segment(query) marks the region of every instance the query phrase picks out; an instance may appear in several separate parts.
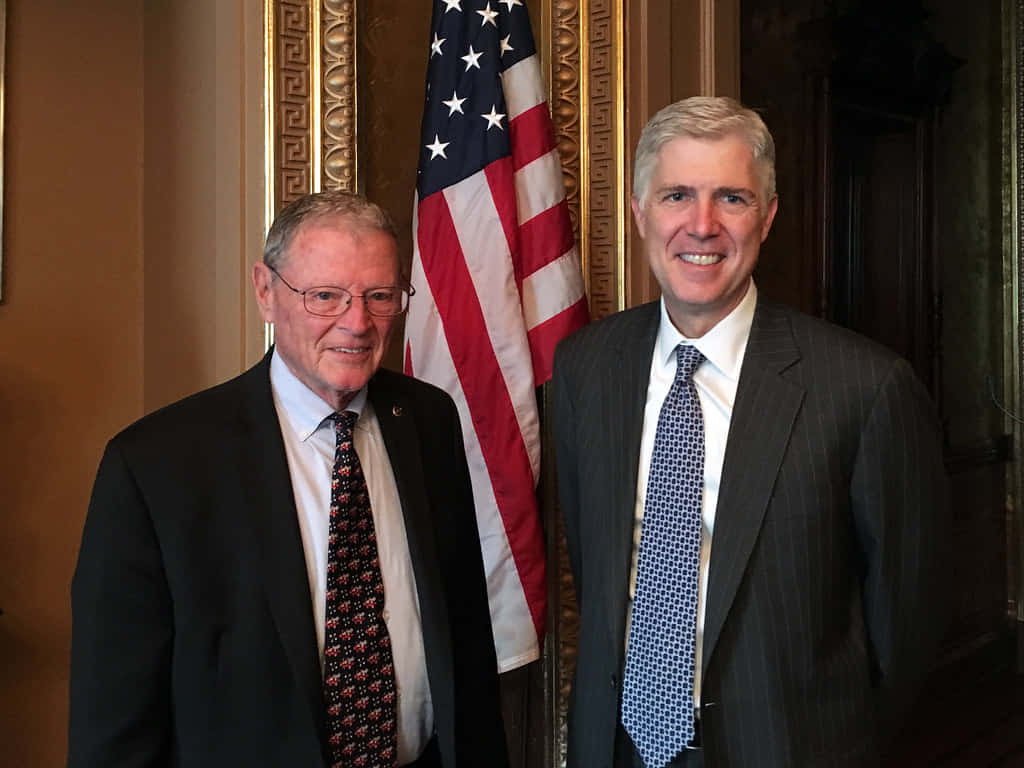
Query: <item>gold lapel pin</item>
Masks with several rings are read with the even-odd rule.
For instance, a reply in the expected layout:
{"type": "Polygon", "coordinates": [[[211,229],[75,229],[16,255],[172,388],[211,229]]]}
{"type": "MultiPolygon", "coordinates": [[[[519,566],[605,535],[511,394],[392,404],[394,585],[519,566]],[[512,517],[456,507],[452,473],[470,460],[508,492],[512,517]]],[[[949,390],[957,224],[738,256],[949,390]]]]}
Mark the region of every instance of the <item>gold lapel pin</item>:
{"type": "Polygon", "coordinates": [[[403,408],[399,405],[394,405],[392,409],[393,416],[399,417],[403,415],[403,408]]]}

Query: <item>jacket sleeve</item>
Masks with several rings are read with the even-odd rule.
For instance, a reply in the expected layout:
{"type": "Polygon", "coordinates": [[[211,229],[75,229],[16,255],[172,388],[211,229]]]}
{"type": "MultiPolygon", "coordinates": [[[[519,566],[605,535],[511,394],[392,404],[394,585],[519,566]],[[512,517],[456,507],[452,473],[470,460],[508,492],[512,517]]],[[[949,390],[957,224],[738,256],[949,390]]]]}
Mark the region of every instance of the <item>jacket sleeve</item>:
{"type": "Polygon", "coordinates": [[[851,481],[851,502],[864,562],[863,588],[865,621],[877,678],[883,729],[891,732],[898,727],[930,669],[948,620],[944,585],[950,534],[950,512],[939,430],[932,402],[906,362],[898,359],[884,379],[866,421],[861,436],[851,481]]]}
{"type": "Polygon", "coordinates": [[[170,758],[172,724],[171,713],[170,664],[172,638],[172,608],[157,537],[139,489],[115,440],[106,448],[93,489],[72,586],[72,637],[70,679],[69,767],[114,766],[125,768],[168,765],[170,758]]]}

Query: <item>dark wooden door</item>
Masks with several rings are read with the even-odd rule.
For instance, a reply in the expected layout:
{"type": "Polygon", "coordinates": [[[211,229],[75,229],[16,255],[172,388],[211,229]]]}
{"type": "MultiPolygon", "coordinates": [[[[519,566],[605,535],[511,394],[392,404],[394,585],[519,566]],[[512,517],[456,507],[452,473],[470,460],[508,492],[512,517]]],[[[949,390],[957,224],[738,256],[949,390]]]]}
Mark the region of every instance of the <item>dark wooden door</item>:
{"type": "Polygon", "coordinates": [[[831,320],[880,341],[906,357],[935,395],[937,388],[935,323],[936,295],[932,285],[935,268],[931,237],[934,214],[931,198],[932,152],[931,148],[932,114],[895,113],[872,105],[840,100],[835,94],[831,106],[831,178],[827,180],[833,205],[831,248],[825,252],[825,277],[826,315],[831,320]]]}
{"type": "Polygon", "coordinates": [[[947,604],[952,617],[938,665],[904,732],[891,744],[887,765],[988,765],[963,758],[984,735],[983,723],[1013,722],[1020,699],[1014,667],[1012,562],[1016,501],[1008,493],[1007,470],[1012,460],[1007,424],[996,403],[1013,308],[1004,304],[1002,120],[1005,114],[999,3],[965,4],[948,0],[892,2],[804,0],[742,0],[742,100],[761,111],[778,144],[779,213],[755,275],[762,292],[870,336],[905,356],[931,391],[942,419],[954,517],[954,556],[949,564],[949,590],[934,598],[947,604]]]}

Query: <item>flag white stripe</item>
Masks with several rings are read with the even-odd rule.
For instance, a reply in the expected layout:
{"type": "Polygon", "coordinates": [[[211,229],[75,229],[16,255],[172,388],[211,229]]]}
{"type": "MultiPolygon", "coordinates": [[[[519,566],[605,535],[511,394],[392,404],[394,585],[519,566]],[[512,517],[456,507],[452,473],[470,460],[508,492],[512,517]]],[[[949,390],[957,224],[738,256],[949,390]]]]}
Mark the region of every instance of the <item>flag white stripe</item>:
{"type": "Polygon", "coordinates": [[[562,179],[561,162],[556,150],[543,155],[516,171],[514,176],[517,200],[518,222],[521,225],[564,200],[565,194],[562,179]]]}
{"type": "Polygon", "coordinates": [[[540,463],[540,434],[533,378],[522,373],[533,369],[520,301],[510,257],[510,251],[485,173],[481,171],[443,190],[484,317],[487,332],[506,386],[528,454],[535,484],[539,477],[540,463]]]}
{"type": "Polygon", "coordinates": [[[522,291],[523,313],[528,331],[558,314],[574,304],[584,296],[584,288],[578,264],[577,252],[575,246],[569,252],[539,269],[523,280],[522,291]]]}
{"type": "Polygon", "coordinates": [[[501,74],[502,87],[504,92],[509,121],[513,120],[524,112],[546,101],[546,94],[543,88],[539,62],[539,58],[536,54],[522,60],[510,67],[501,74]]]}

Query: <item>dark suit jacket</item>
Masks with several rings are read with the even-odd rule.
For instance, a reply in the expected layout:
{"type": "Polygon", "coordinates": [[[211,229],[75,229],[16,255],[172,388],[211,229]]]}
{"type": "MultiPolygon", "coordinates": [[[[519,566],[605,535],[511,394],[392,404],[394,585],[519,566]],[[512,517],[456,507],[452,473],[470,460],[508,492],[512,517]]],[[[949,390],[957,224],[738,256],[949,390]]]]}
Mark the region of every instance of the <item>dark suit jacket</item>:
{"type": "MultiPolygon", "coordinates": [[[[948,528],[946,484],[935,417],[929,399],[905,362],[873,341],[759,299],[740,376],[726,450],[711,550],[704,631],[701,726],[706,766],[876,766],[883,730],[895,722],[927,669],[943,627],[943,595],[936,587],[948,528]]],[[[559,487],[581,621],[575,683],[569,711],[569,765],[574,768],[601,768],[612,763],[623,664],[634,505],[644,404],[659,319],[657,303],[618,314],[587,327],[559,345],[555,362],[555,423],[559,487]]]]}
{"type": "MultiPolygon", "coordinates": [[[[324,719],[321,676],[307,573],[288,468],[270,386],[269,357],[237,378],[151,414],[116,436],[107,446],[95,483],[72,588],[72,632],[69,766],[323,766],[324,719]]],[[[369,397],[377,414],[401,499],[418,593],[436,732],[444,766],[504,765],[507,758],[498,697],[496,665],[475,516],[458,415],[449,397],[432,386],[382,369],[369,383],[369,397]]]]}

